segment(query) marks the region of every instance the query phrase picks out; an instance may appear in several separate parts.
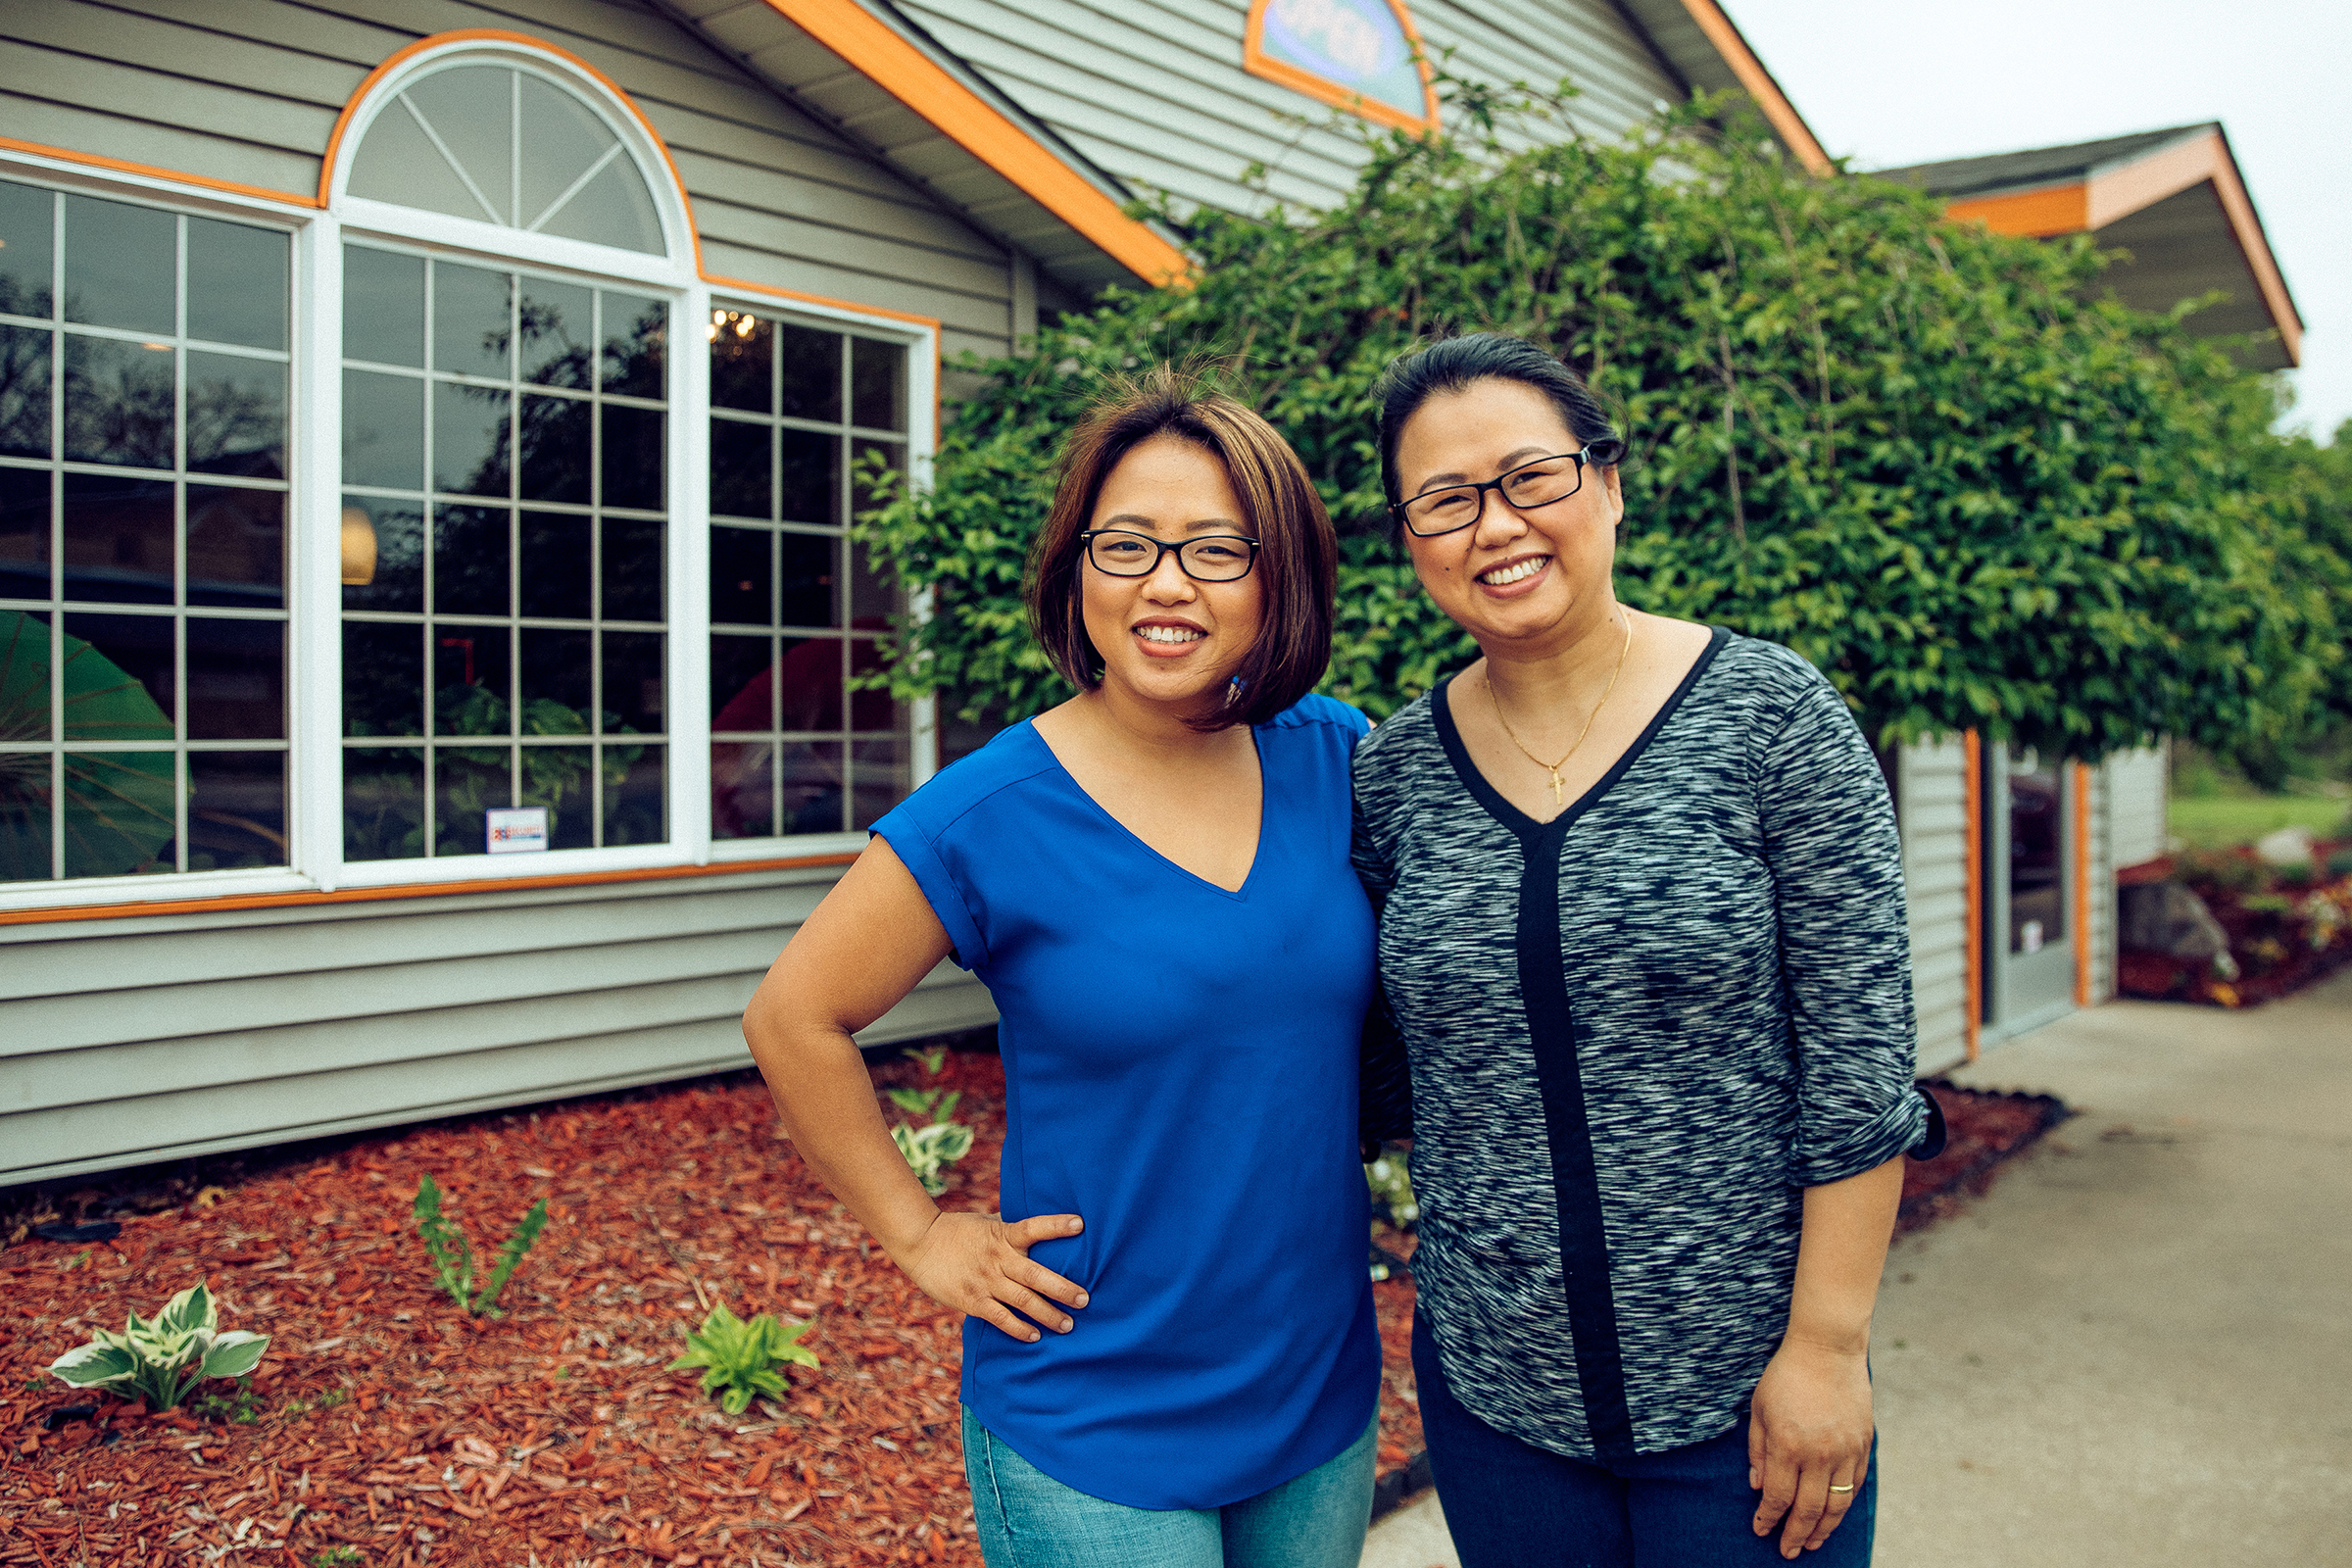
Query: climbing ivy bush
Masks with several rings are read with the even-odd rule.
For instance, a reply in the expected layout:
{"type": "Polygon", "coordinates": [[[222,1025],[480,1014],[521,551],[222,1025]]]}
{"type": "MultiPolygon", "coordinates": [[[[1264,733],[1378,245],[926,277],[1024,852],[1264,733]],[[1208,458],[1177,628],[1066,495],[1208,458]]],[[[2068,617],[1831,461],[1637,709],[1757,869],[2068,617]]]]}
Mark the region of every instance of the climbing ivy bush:
{"type": "Polygon", "coordinates": [[[965,718],[1017,719],[1067,695],[1027,634],[1018,595],[1024,552],[1047,512],[1060,438],[1108,377],[1163,360],[1192,363],[1269,417],[1303,459],[1344,535],[1335,656],[1324,689],[1384,717],[1475,653],[1429,602],[1384,521],[1371,389],[1389,360],[1435,335],[1485,328],[1532,336],[1579,368],[1617,412],[1630,444],[1617,581],[1628,603],[1787,643],[1823,667],[1876,738],[1891,743],[1969,729],[2088,760],[2168,733],[2218,744],[2289,729],[2339,675],[2342,638],[2327,584],[2342,582],[2342,559],[2300,527],[2263,480],[2276,456],[2269,388],[2183,325],[2101,299],[2090,241],[2029,242],[1944,221],[1939,203],[1903,185],[1848,173],[1812,178],[1782,156],[1736,103],[1711,100],[1669,112],[1619,141],[1576,134],[1562,93],[1462,100],[1444,135],[1370,131],[1357,186],[1334,209],[1245,215],[1152,207],[1201,263],[1191,287],[1111,292],[1004,360],[965,363],[979,389],[949,412],[928,488],[888,482],[858,526],[878,567],[926,592],[927,616],[899,626],[883,678],[903,698],[942,691],[965,718]]]}

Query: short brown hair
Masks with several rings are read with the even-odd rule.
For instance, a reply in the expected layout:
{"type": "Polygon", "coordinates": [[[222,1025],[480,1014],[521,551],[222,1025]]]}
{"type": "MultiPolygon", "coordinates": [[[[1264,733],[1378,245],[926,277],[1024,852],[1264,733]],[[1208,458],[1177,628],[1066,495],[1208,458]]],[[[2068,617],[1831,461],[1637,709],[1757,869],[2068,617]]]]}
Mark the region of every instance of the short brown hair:
{"type": "Polygon", "coordinates": [[[1103,484],[1120,460],[1146,441],[1165,437],[1186,441],[1223,463],[1244,515],[1239,520],[1261,543],[1256,565],[1264,609],[1256,640],[1236,671],[1241,697],[1193,724],[1201,731],[1264,722],[1311,692],[1329,663],[1337,549],[1334,528],[1310,477],[1287,442],[1261,416],[1187,373],[1164,365],[1138,378],[1113,383],[1074,427],[1061,453],[1057,484],[1048,520],[1030,549],[1025,577],[1025,598],[1034,634],[1060,673],[1083,692],[1099,685],[1102,659],[1085,630],[1080,605],[1083,554],[1076,537],[1089,526],[1103,484]]]}

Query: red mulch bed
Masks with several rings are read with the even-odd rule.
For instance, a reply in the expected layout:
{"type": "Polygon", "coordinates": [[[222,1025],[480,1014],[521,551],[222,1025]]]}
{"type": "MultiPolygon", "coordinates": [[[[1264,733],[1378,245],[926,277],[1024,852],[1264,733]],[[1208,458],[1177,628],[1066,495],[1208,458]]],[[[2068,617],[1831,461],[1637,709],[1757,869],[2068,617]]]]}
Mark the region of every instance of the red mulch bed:
{"type": "MultiPolygon", "coordinates": [[[[160,1212],[122,1214],[120,1238],[86,1247],[28,1240],[0,1252],[0,1564],[313,1564],[319,1558],[376,1565],[639,1563],[812,1564],[978,1563],[956,1427],[960,1320],[910,1288],[777,1136],[764,1089],[744,1074],[349,1139],[160,1212]],[[271,1335],[243,1418],[204,1398],[166,1418],[68,1389],[42,1369],[61,1352],[202,1278],[221,1297],[223,1325],[271,1335]],[[664,1371],[710,1301],[806,1319],[821,1368],[792,1368],[790,1395],[729,1418],[697,1390],[697,1373],[664,1371]],[[435,1285],[410,1214],[419,1178],[430,1171],[482,1258],[537,1197],[549,1200],[553,1223],[504,1293],[504,1319],[468,1319],[435,1285]]],[[[965,1092],[956,1115],[980,1131],[943,1202],[986,1211],[995,1208],[1004,1083],[994,1054],[956,1053],[937,1082],[965,1092]]],[[[1406,1351],[1413,1286],[1402,1276],[1376,1287],[1387,1358],[1380,1458],[1388,1497],[1422,1447],[1406,1351]]],[[[876,1070],[884,1084],[915,1084],[919,1069],[902,1060],[876,1070]]]]}
{"type": "Polygon", "coordinates": [[[1943,1108],[1947,1126],[1946,1148],[1933,1160],[1907,1162],[1895,1234],[1910,1234],[1962,1211],[1968,1201],[1988,1190],[2000,1165],[2029,1149],[2043,1133],[2075,1114],[2053,1096],[1970,1090],[1936,1078],[1925,1084],[1943,1108]]]}
{"type": "MultiPolygon", "coordinates": [[[[0,1255],[0,1564],[314,1563],[338,1546],[374,1565],[641,1563],[978,1565],[956,1423],[959,1321],[910,1288],[777,1136],[763,1088],[748,1074],[342,1141],[154,1213],[122,1213],[120,1238],[86,1246],[23,1240],[0,1255]],[[224,1324],[273,1336],[248,1398],[218,1383],[167,1417],[69,1390],[42,1370],[60,1352],[201,1278],[222,1298],[224,1324]],[[730,1419],[697,1392],[695,1373],[663,1370],[710,1301],[814,1320],[820,1369],[792,1368],[790,1395],[730,1419]],[[554,1222],[506,1291],[504,1319],[467,1319],[434,1285],[409,1211],[419,1177],[430,1171],[485,1254],[535,1198],[548,1198],[554,1222]]],[[[1953,1134],[1944,1155],[1907,1171],[1900,1229],[1915,1230],[1952,1212],[2067,1111],[2048,1097],[1986,1094],[1936,1083],[1953,1134]]],[[[1414,1286],[1401,1268],[1375,1289],[1385,1352],[1379,1499],[1386,1506],[1428,1480],[1408,1354],[1414,1286]]],[[[956,1053],[935,1083],[964,1092],[957,1113],[980,1131],[944,1202],[992,1210],[1003,1127],[1003,1065],[992,1054],[956,1053]]],[[[75,1194],[72,1208],[137,1206],[136,1177],[75,1194]]],[[[916,1084],[919,1069],[902,1060],[876,1069],[884,1086],[916,1084]]],[[[1408,1260],[1415,1238],[1381,1225],[1378,1244],[1408,1260]]]]}
{"type": "MultiPolygon", "coordinates": [[[[2172,1001],[2234,1008],[2256,1006],[2309,987],[2352,964],[2352,925],[2338,927],[2326,947],[2313,948],[2310,925],[2290,910],[2248,905],[2248,900],[2301,904],[2315,894],[2330,894],[2340,906],[2352,906],[2352,874],[2322,875],[2306,882],[2286,882],[2244,849],[2180,858],[2178,875],[2208,906],[2226,933],[2239,973],[2233,980],[2221,978],[2206,961],[2175,958],[2164,954],[2128,949],[2119,954],[2118,990],[2123,995],[2144,1000],[2172,1001]],[[2217,878],[2217,870],[2234,873],[2217,878]]],[[[2352,847],[2352,840],[2316,844],[2316,862],[2323,867],[2352,847]]]]}

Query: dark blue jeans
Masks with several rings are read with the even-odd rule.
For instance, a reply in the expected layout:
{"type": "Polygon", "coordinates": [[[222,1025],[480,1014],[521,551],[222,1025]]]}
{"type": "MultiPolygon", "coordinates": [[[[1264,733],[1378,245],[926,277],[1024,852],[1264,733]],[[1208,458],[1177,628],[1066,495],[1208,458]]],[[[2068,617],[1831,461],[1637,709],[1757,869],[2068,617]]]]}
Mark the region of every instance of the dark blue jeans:
{"type": "MultiPolygon", "coordinates": [[[[1488,1426],[1451,1396],[1426,1327],[1417,1318],[1411,1347],[1418,1397],[1434,1479],[1463,1568],[1757,1568],[1782,1563],[1779,1529],[1764,1537],[1754,1536],[1751,1523],[1759,1495],[1747,1486],[1746,1424],[1716,1440],[1621,1460],[1578,1461],[1530,1445],[1488,1426]]],[[[1875,1447],[1871,1469],[1843,1520],[1817,1552],[1799,1553],[1800,1568],[1866,1568],[1871,1561],[1877,1470],[1875,1447]]]]}

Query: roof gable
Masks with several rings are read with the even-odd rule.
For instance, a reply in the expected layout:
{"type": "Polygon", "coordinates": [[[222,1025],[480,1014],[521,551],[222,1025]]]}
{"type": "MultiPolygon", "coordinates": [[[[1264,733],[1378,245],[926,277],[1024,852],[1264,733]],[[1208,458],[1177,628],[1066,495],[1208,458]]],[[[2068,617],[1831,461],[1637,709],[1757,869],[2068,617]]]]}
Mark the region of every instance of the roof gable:
{"type": "Polygon", "coordinates": [[[1984,221],[1995,231],[2036,237],[2087,231],[2130,256],[2109,270],[2104,281],[2129,305],[2160,313],[2216,289],[2230,296],[2226,304],[2199,314],[2194,324],[2203,335],[2263,337],[2245,358],[2251,368],[2279,369],[2298,365],[2302,322],[2220,122],[2210,122],[2092,141],[1882,171],[1883,175],[1951,199],[1946,212],[1956,220],[1984,221]]]}

